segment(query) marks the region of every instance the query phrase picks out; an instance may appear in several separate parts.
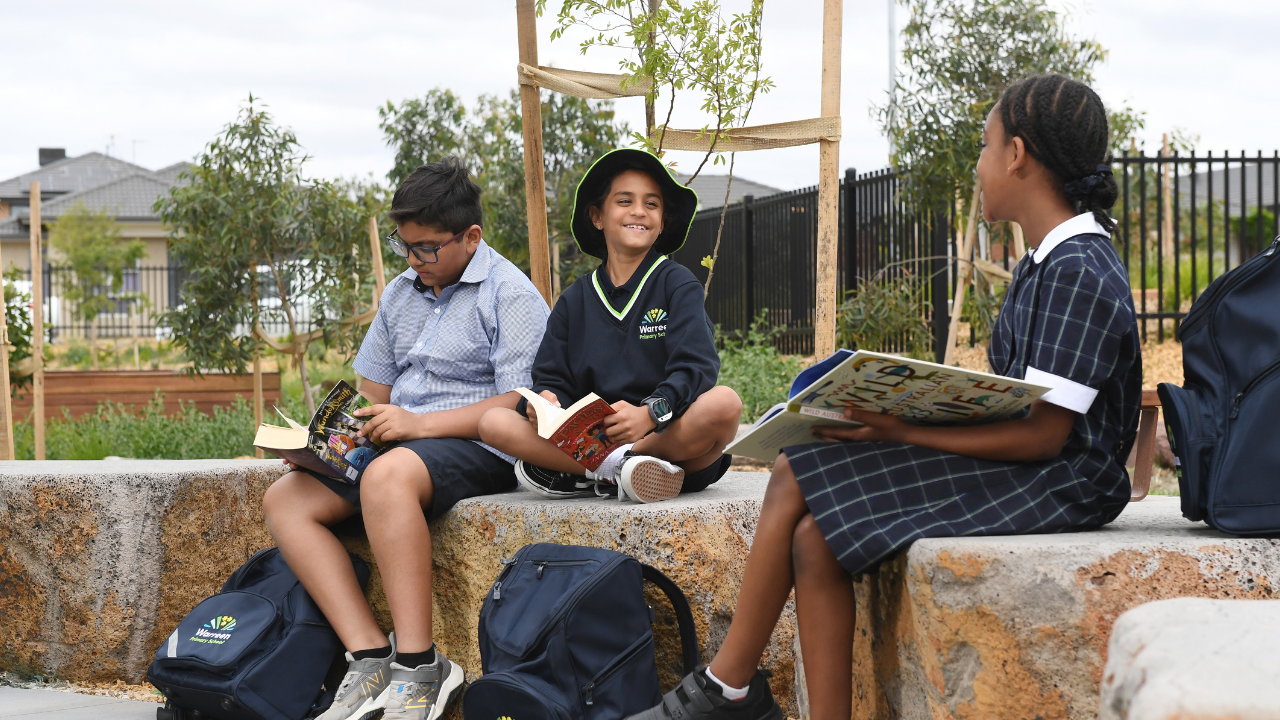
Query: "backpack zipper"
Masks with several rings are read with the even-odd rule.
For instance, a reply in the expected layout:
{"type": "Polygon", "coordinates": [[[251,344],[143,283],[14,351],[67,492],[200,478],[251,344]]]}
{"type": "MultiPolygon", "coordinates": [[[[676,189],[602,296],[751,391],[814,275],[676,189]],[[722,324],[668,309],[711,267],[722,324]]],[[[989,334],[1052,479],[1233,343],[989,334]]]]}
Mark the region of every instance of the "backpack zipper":
{"type": "Polygon", "coordinates": [[[1177,338],[1180,342],[1204,321],[1208,312],[1207,308],[1211,306],[1216,298],[1242,282],[1252,277],[1257,268],[1273,256],[1280,245],[1280,237],[1277,237],[1268,249],[1237,267],[1235,276],[1226,275],[1222,276],[1227,282],[1208,288],[1206,293],[1201,295],[1196,302],[1201,308],[1194,308],[1185,316],[1177,334],[1177,338]],[[1239,271],[1243,268],[1251,268],[1247,275],[1239,271]]]}
{"type": "Polygon", "coordinates": [[[1233,420],[1237,418],[1240,405],[1245,396],[1259,384],[1270,376],[1280,370],[1280,361],[1276,361],[1269,366],[1249,381],[1247,385],[1233,398],[1229,418],[1233,420]]]}
{"type": "Polygon", "coordinates": [[[518,563],[518,558],[514,556],[510,558],[504,558],[500,560],[503,569],[494,585],[492,597],[496,602],[501,599],[501,590],[502,584],[505,578],[514,565],[518,563]]]}
{"type": "MultiPolygon", "coordinates": [[[[548,634],[552,631],[563,615],[572,607],[577,598],[593,588],[604,575],[605,571],[633,557],[622,555],[610,559],[600,565],[591,578],[579,584],[571,594],[560,601],[560,605],[555,614],[548,618],[543,628],[528,646],[531,649],[540,645],[548,634]]],[[[583,561],[584,564],[595,561],[583,561]]]]}
{"type": "Polygon", "coordinates": [[[594,561],[535,561],[534,564],[536,568],[536,579],[540,580],[543,575],[544,569],[549,566],[553,567],[580,566],[588,564],[594,561]]]}

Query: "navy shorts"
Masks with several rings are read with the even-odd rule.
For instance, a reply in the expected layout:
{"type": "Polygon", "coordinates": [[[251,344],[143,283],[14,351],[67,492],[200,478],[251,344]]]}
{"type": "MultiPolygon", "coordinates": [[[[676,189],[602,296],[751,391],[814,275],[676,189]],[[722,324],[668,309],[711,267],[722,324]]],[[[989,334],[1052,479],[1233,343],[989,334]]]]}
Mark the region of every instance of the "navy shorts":
{"type": "MultiPolygon", "coordinates": [[[[382,452],[398,447],[408,448],[416,453],[428,469],[434,489],[432,507],[423,509],[429,519],[434,519],[449,511],[458,501],[471,497],[513,491],[517,486],[513,465],[475,442],[456,438],[427,438],[400,442],[382,452]]],[[[360,486],[306,471],[338,495],[360,509],[360,486]]]]}

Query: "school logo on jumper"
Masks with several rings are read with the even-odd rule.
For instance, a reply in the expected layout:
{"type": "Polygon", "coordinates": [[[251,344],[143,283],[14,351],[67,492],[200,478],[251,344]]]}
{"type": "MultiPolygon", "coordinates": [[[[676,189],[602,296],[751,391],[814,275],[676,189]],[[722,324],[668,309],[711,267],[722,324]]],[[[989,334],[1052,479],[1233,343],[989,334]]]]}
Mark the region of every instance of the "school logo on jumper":
{"type": "Polygon", "coordinates": [[[639,328],[639,339],[651,339],[664,337],[666,333],[668,315],[666,311],[660,308],[649,309],[643,316],[639,328]]]}
{"type": "Polygon", "coordinates": [[[189,639],[196,642],[219,645],[230,639],[232,631],[236,629],[236,619],[231,616],[220,616],[214,618],[196,630],[195,635],[189,639]]]}

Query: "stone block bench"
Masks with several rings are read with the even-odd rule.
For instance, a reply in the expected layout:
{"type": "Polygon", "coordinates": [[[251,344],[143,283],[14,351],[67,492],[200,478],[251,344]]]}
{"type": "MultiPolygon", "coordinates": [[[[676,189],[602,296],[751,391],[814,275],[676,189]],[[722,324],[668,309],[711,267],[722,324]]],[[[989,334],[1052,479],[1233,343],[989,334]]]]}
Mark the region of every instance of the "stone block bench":
{"type": "Polygon", "coordinates": [[[1103,720],[1227,720],[1259,720],[1280,718],[1280,600],[1249,602],[1195,598],[1181,598],[1147,603],[1124,613],[1114,625],[1102,688],[1100,715],[1103,720]]]}
{"type": "MultiPolygon", "coordinates": [[[[1099,531],[1067,535],[926,540],[855,583],[859,610],[855,645],[854,718],[1096,718],[1108,637],[1115,619],[1129,607],[1168,597],[1266,598],[1280,585],[1280,542],[1231,538],[1180,518],[1177,498],[1152,497],[1130,505],[1116,523],[1099,531]]],[[[0,462],[0,669],[82,680],[139,680],[154,650],[181,618],[256,550],[271,544],[260,507],[260,496],[281,471],[278,461],[0,462]]],[[[732,473],[705,492],[648,507],[595,499],[547,503],[523,491],[465,501],[434,523],[435,623],[439,645],[473,674],[480,670],[475,628],[479,608],[503,559],[528,542],[544,541],[593,545],[628,552],[662,569],[683,587],[693,607],[704,658],[714,655],[731,620],[767,477],[756,473],[732,473]]],[[[764,658],[788,717],[805,717],[801,664],[796,660],[794,612],[788,607],[764,658]]],[[[674,627],[655,598],[659,613],[659,658],[668,685],[678,665],[674,627]]],[[[380,623],[390,626],[376,570],[369,593],[380,623]]],[[[373,559],[361,536],[344,539],[351,550],[373,559]]]]}

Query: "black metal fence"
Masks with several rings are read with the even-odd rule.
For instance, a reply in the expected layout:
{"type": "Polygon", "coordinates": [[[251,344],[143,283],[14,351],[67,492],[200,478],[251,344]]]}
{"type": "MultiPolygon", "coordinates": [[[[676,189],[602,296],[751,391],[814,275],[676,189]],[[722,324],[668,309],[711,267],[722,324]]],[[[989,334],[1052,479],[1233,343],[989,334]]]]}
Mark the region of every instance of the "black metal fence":
{"type": "MultiPolygon", "coordinates": [[[[1174,331],[1196,297],[1215,279],[1261,250],[1280,234],[1280,150],[1268,156],[1257,154],[1156,155],[1128,154],[1114,159],[1113,168],[1121,193],[1113,212],[1118,226],[1112,240],[1129,273],[1141,333],[1163,340],[1174,331]]],[[[775,341],[781,352],[812,353],[818,189],[812,187],[763,198],[748,197],[728,208],[707,306],[710,317],[727,333],[743,332],[762,309],[769,326],[785,328],[775,341]]],[[[838,299],[881,270],[893,271],[917,284],[921,315],[933,330],[935,355],[942,358],[956,273],[955,257],[960,221],[952,210],[930,211],[906,203],[896,173],[887,169],[861,175],[847,170],[840,191],[838,299]]],[[[722,210],[716,207],[697,214],[686,245],[672,256],[705,283],[708,270],[700,262],[713,251],[722,210]]],[[[1008,228],[979,222],[978,255],[1009,269],[1017,262],[1008,228]]]]}
{"type": "Polygon", "coordinates": [[[1183,155],[1175,152],[1166,157],[1138,153],[1116,158],[1114,164],[1122,195],[1113,212],[1117,220],[1116,247],[1128,267],[1143,337],[1153,333],[1161,340],[1180,323],[1190,305],[1211,281],[1256,254],[1280,234],[1280,150],[1267,157],[1259,150],[1252,158],[1242,151],[1237,155],[1208,153],[1183,155]]]}
{"type": "MultiPolygon", "coordinates": [[[[88,338],[93,334],[104,340],[123,338],[166,339],[172,334],[162,318],[164,313],[180,304],[182,286],[187,276],[185,269],[177,266],[141,266],[124,270],[119,289],[87,286],[70,267],[45,264],[43,276],[43,319],[47,342],[56,342],[88,338]]],[[[269,307],[263,322],[264,329],[274,336],[288,336],[288,323],[275,317],[269,307]]],[[[306,330],[311,330],[309,306],[304,302],[295,307],[296,316],[306,330]]],[[[30,292],[31,273],[29,269],[22,271],[17,290],[30,292]]]]}
{"type": "MultiPolygon", "coordinates": [[[[757,199],[750,196],[728,207],[706,308],[713,321],[726,333],[742,333],[762,310],[767,326],[782,328],[774,342],[782,352],[806,354],[813,353],[813,329],[816,289],[817,187],[812,187],[757,199]]],[[[919,284],[925,307],[921,309],[933,327],[946,337],[948,277],[946,258],[950,250],[953,220],[947,213],[921,212],[904,201],[896,174],[888,169],[860,175],[850,168],[840,184],[837,288],[841,296],[878,272],[888,269],[919,284]]],[[[696,215],[688,240],[672,258],[689,268],[705,285],[708,270],[700,261],[713,254],[722,208],[712,208],[696,215]]]]}

